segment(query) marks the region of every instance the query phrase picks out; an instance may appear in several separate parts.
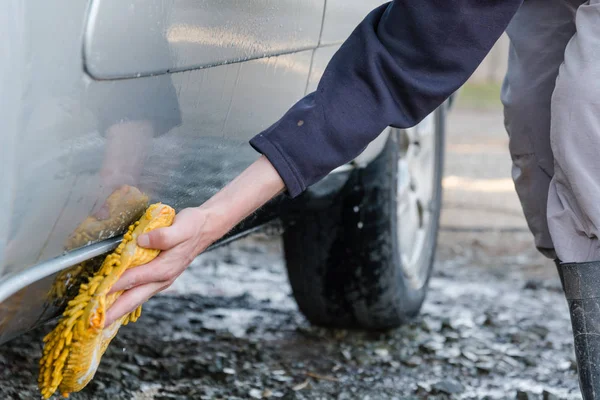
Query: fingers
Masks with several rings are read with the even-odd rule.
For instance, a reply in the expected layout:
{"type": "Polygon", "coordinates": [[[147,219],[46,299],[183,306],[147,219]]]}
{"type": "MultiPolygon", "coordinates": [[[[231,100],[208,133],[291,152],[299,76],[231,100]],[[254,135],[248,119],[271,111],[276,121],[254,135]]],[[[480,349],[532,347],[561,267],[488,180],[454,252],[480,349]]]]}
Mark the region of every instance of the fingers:
{"type": "Polygon", "coordinates": [[[175,246],[185,240],[176,227],[169,227],[165,228],[159,228],[139,236],[136,243],[141,247],[153,249],[167,250],[175,246]]]}
{"type": "Polygon", "coordinates": [[[151,297],[155,294],[168,287],[168,284],[164,282],[155,282],[143,285],[127,291],[121,295],[113,305],[109,309],[106,314],[105,327],[111,325],[114,321],[136,309],[140,305],[147,301],[151,297]]]}
{"type": "Polygon", "coordinates": [[[138,237],[138,246],[149,248],[163,250],[157,258],[146,264],[127,270],[111,288],[110,293],[125,291],[107,313],[106,324],[110,324],[115,320],[132,311],[154,294],[170,286],[173,281],[180,275],[200,252],[207,247],[203,244],[199,245],[198,238],[205,220],[202,214],[192,209],[186,209],[179,213],[171,227],[157,229],[138,237]]]}
{"type": "Polygon", "coordinates": [[[170,227],[156,229],[138,237],[137,241],[138,245],[142,247],[163,250],[168,250],[186,241],[199,237],[207,221],[207,217],[206,213],[197,208],[186,208],[177,214],[173,223],[170,227]]]}
{"type": "Polygon", "coordinates": [[[132,268],[124,272],[117,282],[112,287],[109,293],[117,292],[153,282],[162,282],[170,280],[173,278],[169,270],[169,263],[165,261],[165,257],[162,253],[154,260],[147,264],[132,268]]]}
{"type": "Polygon", "coordinates": [[[172,226],[153,230],[145,234],[138,236],[137,243],[140,247],[163,250],[168,250],[188,239],[195,234],[193,221],[190,220],[188,213],[182,212],[175,217],[175,220],[172,226]]]}

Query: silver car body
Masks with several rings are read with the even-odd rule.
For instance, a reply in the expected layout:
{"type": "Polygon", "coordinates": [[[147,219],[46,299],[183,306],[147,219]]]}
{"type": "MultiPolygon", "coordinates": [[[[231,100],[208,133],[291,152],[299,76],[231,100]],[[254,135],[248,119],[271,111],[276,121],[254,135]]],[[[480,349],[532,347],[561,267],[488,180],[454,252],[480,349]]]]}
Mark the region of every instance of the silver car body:
{"type": "MultiPolygon", "coordinates": [[[[314,89],[331,56],[362,18],[383,1],[371,0],[113,0],[32,2],[21,0],[5,0],[0,3],[0,122],[0,343],[56,314],[55,308],[44,306],[55,272],[111,249],[117,239],[92,241],[80,250],[65,252],[65,240],[84,219],[98,209],[113,190],[123,184],[135,186],[150,196],[151,201],[163,201],[178,209],[201,204],[259,156],[247,143],[250,138],[277,120],[295,102],[314,89]]],[[[366,163],[376,155],[386,138],[383,134],[354,164],[366,163]]],[[[118,236],[118,230],[104,236],[118,236]]]]}

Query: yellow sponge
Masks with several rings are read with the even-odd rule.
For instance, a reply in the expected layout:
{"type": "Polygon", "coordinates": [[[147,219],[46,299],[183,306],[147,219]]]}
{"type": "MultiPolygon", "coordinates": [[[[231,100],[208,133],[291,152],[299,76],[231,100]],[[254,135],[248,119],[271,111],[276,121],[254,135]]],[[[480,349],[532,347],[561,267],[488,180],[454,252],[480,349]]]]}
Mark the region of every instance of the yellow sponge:
{"type": "MultiPolygon", "coordinates": [[[[68,238],[64,247],[65,251],[73,250],[94,242],[113,237],[133,221],[138,220],[148,207],[148,196],[135,187],[127,185],[123,185],[110,194],[104,203],[102,208],[106,213],[105,217],[101,218],[97,215],[90,215],[82,222],[68,238]]],[[[48,301],[60,305],[65,297],[74,295],[72,290],[77,289],[77,285],[90,277],[99,269],[102,258],[93,258],[58,273],[48,295],[48,301]]]]}
{"type": "Polygon", "coordinates": [[[156,257],[160,251],[138,247],[136,241],[138,236],[154,229],[172,225],[176,213],[173,208],[159,203],[151,205],[140,219],[130,226],[122,242],[114,252],[107,256],[98,272],[91,277],[88,282],[81,285],[77,296],[69,302],[58,324],[44,339],[44,347],[40,365],[38,384],[43,398],[47,399],[58,389],[66,397],[72,392],[80,391],[91,381],[98,367],[101,358],[110,342],[117,332],[121,325],[136,321],[141,312],[141,306],[129,314],[121,318],[108,327],[104,326],[106,311],[123,292],[107,293],[127,269],[148,263],[156,257]]]}

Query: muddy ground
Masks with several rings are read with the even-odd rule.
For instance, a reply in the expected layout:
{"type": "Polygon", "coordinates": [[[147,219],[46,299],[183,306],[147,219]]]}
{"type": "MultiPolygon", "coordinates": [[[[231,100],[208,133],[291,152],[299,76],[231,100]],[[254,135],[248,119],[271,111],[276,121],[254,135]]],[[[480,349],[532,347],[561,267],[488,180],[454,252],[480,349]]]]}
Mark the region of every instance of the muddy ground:
{"type": "MultiPolygon", "coordinates": [[[[258,234],[200,257],[169,291],[146,303],[141,320],[122,329],[105,356],[95,379],[83,392],[72,395],[72,399],[393,399],[450,398],[462,399],[505,398],[534,399],[579,398],[567,308],[553,264],[535,252],[510,182],[510,163],[498,113],[457,113],[452,116],[446,168],[444,211],[435,271],[421,315],[409,324],[389,332],[372,333],[326,330],[310,326],[298,311],[288,286],[279,235],[258,234]]],[[[0,399],[39,399],[36,388],[37,363],[41,349],[41,337],[50,327],[42,327],[0,347],[0,399]]]]}
{"type": "MultiPolygon", "coordinates": [[[[167,294],[154,298],[145,306],[143,316],[137,323],[123,328],[103,359],[95,380],[81,393],[72,395],[73,399],[231,399],[266,398],[299,399],[396,399],[419,398],[515,398],[520,390],[522,398],[558,398],[578,398],[577,385],[566,305],[552,267],[526,245],[529,234],[520,232],[442,232],[438,260],[422,315],[408,325],[390,332],[370,333],[325,330],[310,326],[297,311],[288,286],[278,237],[259,235],[203,256],[167,294]]],[[[37,397],[35,384],[41,337],[46,328],[29,333],[0,348],[0,399],[32,399],[37,397]]]]}

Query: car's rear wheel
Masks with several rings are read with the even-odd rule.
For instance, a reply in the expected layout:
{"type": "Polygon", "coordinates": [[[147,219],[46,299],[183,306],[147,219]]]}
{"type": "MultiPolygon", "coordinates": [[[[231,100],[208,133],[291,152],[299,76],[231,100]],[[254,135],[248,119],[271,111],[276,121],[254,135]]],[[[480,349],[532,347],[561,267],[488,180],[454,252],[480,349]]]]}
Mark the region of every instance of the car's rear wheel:
{"type": "MultiPolygon", "coordinates": [[[[441,204],[445,111],[443,106],[414,128],[406,130],[392,129],[389,139],[382,153],[365,168],[353,171],[345,186],[329,201],[316,206],[308,199],[299,199],[297,203],[307,205],[290,214],[284,237],[284,246],[288,273],[294,296],[300,309],[312,323],[325,326],[382,329],[396,327],[417,314],[423,302],[432,267],[437,237],[441,204]]],[[[310,191],[305,196],[310,198],[310,191]]]]}

